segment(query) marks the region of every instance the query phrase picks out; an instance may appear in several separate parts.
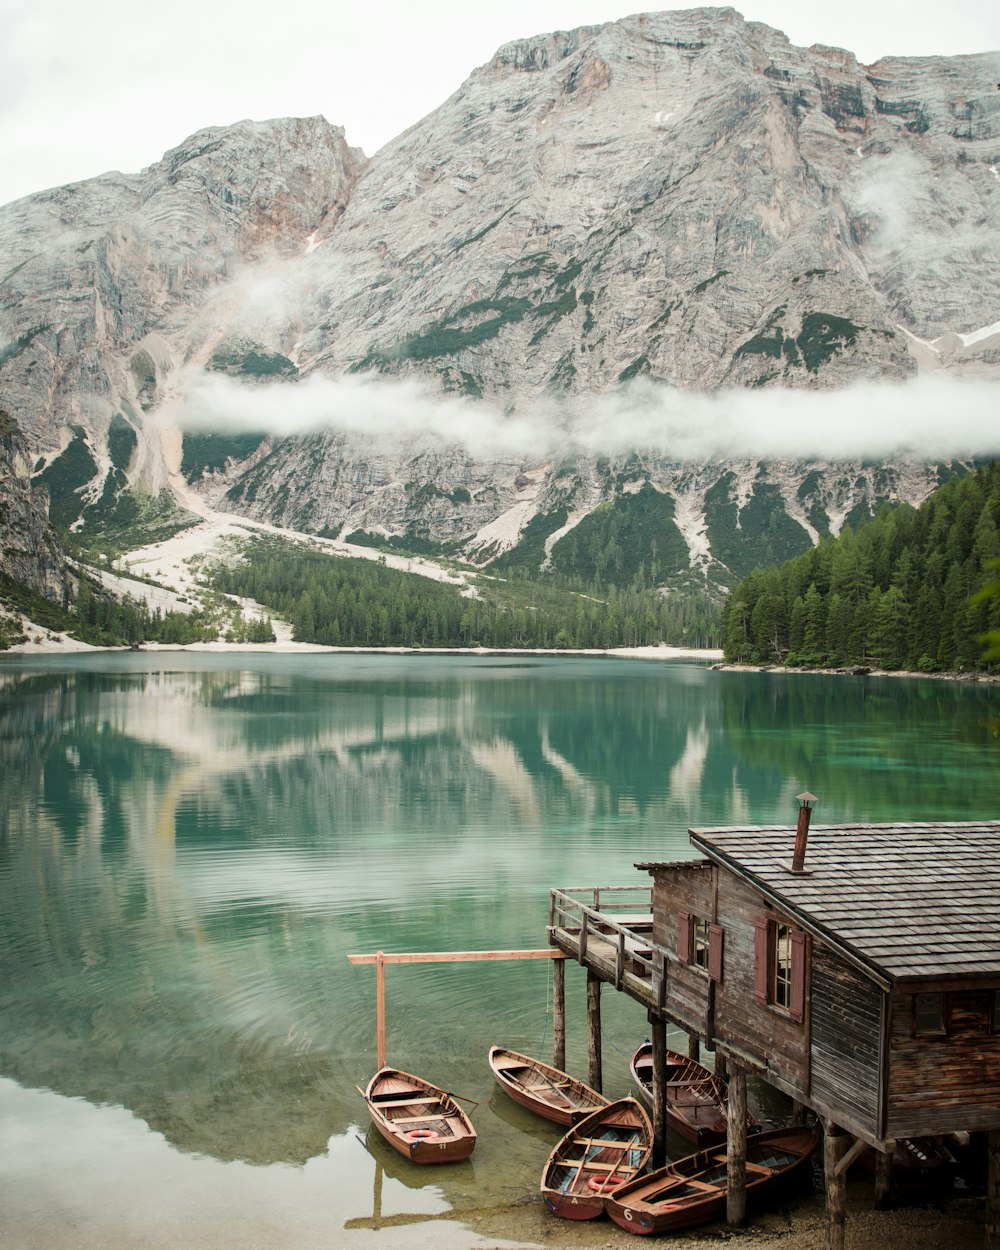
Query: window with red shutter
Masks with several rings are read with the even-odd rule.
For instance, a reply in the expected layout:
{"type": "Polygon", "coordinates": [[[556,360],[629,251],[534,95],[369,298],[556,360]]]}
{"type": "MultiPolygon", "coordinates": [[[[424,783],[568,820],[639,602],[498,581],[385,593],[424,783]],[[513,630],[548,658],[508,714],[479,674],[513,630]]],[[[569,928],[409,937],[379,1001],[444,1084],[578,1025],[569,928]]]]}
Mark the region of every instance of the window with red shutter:
{"type": "Polygon", "coordinates": [[[691,917],[690,913],[680,911],[679,916],[678,941],[678,958],[681,963],[691,963],[691,948],[692,944],[691,937],[691,917]]]}
{"type": "Polygon", "coordinates": [[[724,933],[722,927],[714,924],[709,926],[708,951],[708,976],[714,980],[722,980],[724,933]]]}
{"type": "Polygon", "coordinates": [[[762,1003],[768,1003],[769,973],[770,969],[769,960],[769,920],[765,917],[761,916],[754,919],[755,932],[755,953],[754,992],[755,1000],[762,1003]]]}
{"type": "Polygon", "coordinates": [[[805,995],[805,932],[793,928],[790,932],[791,946],[791,975],[789,1013],[794,1020],[802,1021],[804,1015],[805,995]]]}

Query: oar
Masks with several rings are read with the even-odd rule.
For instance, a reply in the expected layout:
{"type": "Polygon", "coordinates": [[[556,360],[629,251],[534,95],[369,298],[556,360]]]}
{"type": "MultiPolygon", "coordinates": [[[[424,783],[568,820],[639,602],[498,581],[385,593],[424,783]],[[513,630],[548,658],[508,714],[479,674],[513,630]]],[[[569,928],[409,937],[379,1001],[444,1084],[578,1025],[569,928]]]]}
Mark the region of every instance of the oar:
{"type": "Polygon", "coordinates": [[[445,1091],[450,1097],[470,1103],[477,1106],[484,1105],[484,1101],[475,1100],[469,1097],[458,1094],[452,1091],[445,1091]]]}

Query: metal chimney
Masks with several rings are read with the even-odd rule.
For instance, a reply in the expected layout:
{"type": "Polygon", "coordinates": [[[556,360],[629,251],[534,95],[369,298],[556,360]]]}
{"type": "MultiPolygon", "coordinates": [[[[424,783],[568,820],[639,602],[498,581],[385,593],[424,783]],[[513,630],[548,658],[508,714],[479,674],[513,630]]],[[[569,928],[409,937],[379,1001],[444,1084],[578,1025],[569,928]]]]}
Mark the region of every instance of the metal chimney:
{"type": "Polygon", "coordinates": [[[816,796],[807,791],[795,796],[800,805],[799,810],[794,849],[791,867],[791,872],[800,873],[804,871],[804,865],[812,807],[818,801],[816,796]]]}

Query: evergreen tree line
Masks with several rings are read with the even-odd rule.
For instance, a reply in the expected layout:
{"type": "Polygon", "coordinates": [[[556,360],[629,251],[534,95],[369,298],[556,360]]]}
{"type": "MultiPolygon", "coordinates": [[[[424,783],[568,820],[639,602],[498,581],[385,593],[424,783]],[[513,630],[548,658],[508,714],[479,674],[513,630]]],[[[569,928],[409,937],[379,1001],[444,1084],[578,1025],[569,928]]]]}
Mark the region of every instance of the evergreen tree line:
{"type": "MultiPolygon", "coordinates": [[[[118,599],[82,579],[71,611],[69,627],[77,637],[93,645],[106,646],[152,642],[179,645],[215,640],[220,633],[218,616],[200,609],[190,612],[151,610],[147,605],[128,596],[118,599]]],[[[226,640],[240,642],[273,642],[275,638],[270,619],[261,618],[249,621],[238,619],[230,623],[226,640]]]]}
{"type": "Polygon", "coordinates": [[[728,661],[809,666],[867,665],[929,672],[985,669],[995,662],[984,657],[986,634],[1000,628],[1000,597],[989,592],[1000,555],[1000,461],[974,474],[948,481],[916,510],[909,506],[884,507],[876,518],[853,533],[850,529],[776,568],[757,570],[734,587],[723,610],[722,643],[728,661]]]}
{"type": "Polygon", "coordinates": [[[715,638],[712,604],[689,595],[675,603],[654,593],[612,589],[602,599],[560,590],[535,582],[478,580],[478,598],[462,594],[458,587],[386,567],[378,562],[338,557],[258,543],[247,551],[240,566],[213,569],[213,585],[223,592],[251,598],[292,622],[294,640],[333,646],[383,646],[527,648],[606,648],[655,644],[661,641],[687,641],[690,634],[702,645],[711,645],[715,638]]]}

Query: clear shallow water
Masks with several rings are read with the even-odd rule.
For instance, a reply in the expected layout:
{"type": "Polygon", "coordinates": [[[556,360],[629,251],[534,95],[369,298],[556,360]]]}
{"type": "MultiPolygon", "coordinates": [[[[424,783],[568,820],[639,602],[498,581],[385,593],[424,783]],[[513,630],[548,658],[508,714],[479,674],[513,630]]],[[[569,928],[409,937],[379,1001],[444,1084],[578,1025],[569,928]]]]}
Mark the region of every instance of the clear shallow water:
{"type": "MultiPolygon", "coordinates": [[[[691,825],[795,822],[794,794],[807,787],[820,796],[816,821],[992,818],[999,750],[983,727],[997,703],[996,689],[926,681],[716,673],[698,665],[574,659],[348,656],[194,656],[174,653],[5,660],[0,669],[0,1070],[9,1097],[40,1090],[127,1109],[186,1156],[286,1169],[338,1158],[337,1173],[369,1179],[332,1187],[335,1222],[371,1216],[374,1159],[410,1189],[459,1212],[524,1200],[556,1136],[494,1094],[484,1055],[493,1040],[540,1055],[551,1050],[548,964],[435,965],[388,970],[389,1060],[490,1104],[474,1110],[482,1138],[470,1164],[411,1175],[376,1142],[365,1149],[364,1107],[355,1090],[375,1069],[373,969],[348,966],[347,952],[544,947],[549,887],[645,883],[634,861],[687,856],[691,825]]],[[[627,1055],[646,1031],[640,1008],[609,991],[605,996],[605,1092],[627,1092],[627,1055]]],[[[568,969],[569,1064],[586,1072],[583,976],[568,969]]],[[[0,1126],[0,1175],[16,1163],[18,1137],[0,1126]]]]}

